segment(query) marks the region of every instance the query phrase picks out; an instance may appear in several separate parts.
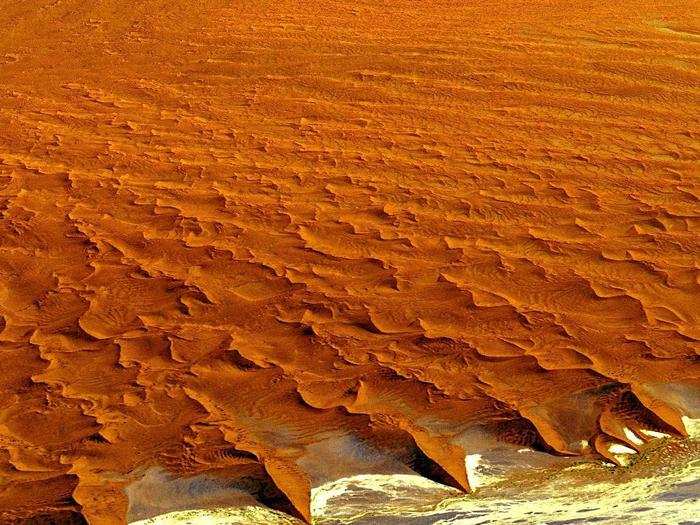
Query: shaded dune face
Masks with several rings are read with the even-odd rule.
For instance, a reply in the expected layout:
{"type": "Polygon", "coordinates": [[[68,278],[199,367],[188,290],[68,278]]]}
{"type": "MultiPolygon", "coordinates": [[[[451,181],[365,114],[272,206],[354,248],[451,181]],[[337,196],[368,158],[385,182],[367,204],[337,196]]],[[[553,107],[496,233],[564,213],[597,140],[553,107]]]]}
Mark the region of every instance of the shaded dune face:
{"type": "Polygon", "coordinates": [[[532,448],[546,457],[592,457],[621,463],[620,447],[637,450],[656,432],[685,435],[684,417],[698,418],[699,250],[698,78],[700,20],[687,3],[625,2],[502,2],[470,5],[448,2],[252,2],[63,2],[34,0],[3,5],[0,40],[0,522],[117,523],[151,516],[143,503],[162,479],[194,478],[176,490],[226,490],[309,520],[312,490],[338,479],[361,474],[418,474],[467,491],[477,485],[472,468],[480,457],[507,463],[516,449],[532,448]]]}

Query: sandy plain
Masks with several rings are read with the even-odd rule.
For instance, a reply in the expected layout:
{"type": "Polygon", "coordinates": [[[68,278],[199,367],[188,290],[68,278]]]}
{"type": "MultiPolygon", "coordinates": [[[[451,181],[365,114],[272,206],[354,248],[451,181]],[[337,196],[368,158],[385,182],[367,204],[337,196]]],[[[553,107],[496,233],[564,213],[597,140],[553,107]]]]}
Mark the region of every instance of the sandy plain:
{"type": "MultiPolygon", "coordinates": [[[[700,213],[699,126],[700,3],[693,1],[568,2],[557,0],[479,2],[375,0],[353,2],[231,1],[3,0],[0,30],[0,523],[125,523],[189,508],[248,508],[285,520],[352,521],[371,505],[374,523],[398,523],[429,505],[419,523],[438,523],[433,510],[461,492],[504,487],[500,502],[515,497],[507,480],[521,472],[566,472],[583,460],[594,483],[618,483],[650,447],[671,447],[660,465],[676,464],[681,495],[698,450],[689,435],[699,417],[700,213]],[[405,507],[346,497],[368,480],[387,486],[404,479],[405,507]]],[[[624,482],[642,483],[654,473],[645,472],[624,482]]],[[[451,516],[476,523],[490,516],[451,516]]]]}

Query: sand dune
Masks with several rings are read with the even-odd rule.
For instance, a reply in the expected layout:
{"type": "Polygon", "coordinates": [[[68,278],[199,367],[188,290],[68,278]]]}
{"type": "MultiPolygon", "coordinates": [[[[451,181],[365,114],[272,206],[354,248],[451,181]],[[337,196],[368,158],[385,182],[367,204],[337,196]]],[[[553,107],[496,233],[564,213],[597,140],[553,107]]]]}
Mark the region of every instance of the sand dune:
{"type": "Polygon", "coordinates": [[[206,479],[205,493],[229,487],[254,508],[311,519],[314,490],[355,476],[420,476],[466,492],[529,462],[518,450],[535,450],[533,468],[548,468],[574,458],[630,465],[653,438],[686,436],[700,416],[698,344],[700,337],[700,124],[700,10],[694,2],[635,0],[623,3],[580,1],[418,2],[168,1],[5,1],[0,32],[0,521],[109,524],[152,517],[135,513],[135,491],[158,473],[153,495],[188,489],[171,479],[206,479]]]}

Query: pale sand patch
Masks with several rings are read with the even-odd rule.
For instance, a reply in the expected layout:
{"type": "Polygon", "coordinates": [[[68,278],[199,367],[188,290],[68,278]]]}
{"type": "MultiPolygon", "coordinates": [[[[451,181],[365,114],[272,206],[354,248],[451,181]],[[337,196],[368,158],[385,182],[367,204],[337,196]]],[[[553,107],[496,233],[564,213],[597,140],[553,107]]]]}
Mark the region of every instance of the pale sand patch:
{"type": "Polygon", "coordinates": [[[285,525],[298,525],[300,521],[284,514],[261,506],[249,506],[240,508],[201,509],[173,512],[148,519],[132,522],[131,525],[250,525],[256,524],[285,525]]]}
{"type": "MultiPolygon", "coordinates": [[[[400,475],[378,474],[352,476],[330,482],[314,489],[312,493],[312,511],[315,525],[475,525],[488,522],[503,524],[527,523],[592,522],[614,525],[630,523],[630,516],[634,516],[634,522],[662,525],[695,520],[699,504],[700,446],[697,442],[670,439],[644,445],[641,455],[621,444],[612,444],[612,452],[636,459],[627,467],[606,466],[598,462],[584,462],[547,469],[535,469],[509,476],[497,484],[486,486],[472,494],[463,494],[417,475],[400,475]]],[[[276,525],[299,524],[299,520],[259,507],[244,507],[235,509],[212,509],[172,513],[136,523],[134,525],[222,525],[226,524],[255,525],[263,524],[276,525]]],[[[475,467],[484,466],[474,457],[470,463],[475,467]]]]}
{"type": "Polygon", "coordinates": [[[700,419],[692,418],[683,415],[682,420],[689,437],[692,439],[700,439],[700,419]]]}
{"type": "Polygon", "coordinates": [[[641,445],[645,442],[637,436],[632,430],[627,427],[623,427],[623,431],[625,435],[630,441],[636,445],[641,445]]]}

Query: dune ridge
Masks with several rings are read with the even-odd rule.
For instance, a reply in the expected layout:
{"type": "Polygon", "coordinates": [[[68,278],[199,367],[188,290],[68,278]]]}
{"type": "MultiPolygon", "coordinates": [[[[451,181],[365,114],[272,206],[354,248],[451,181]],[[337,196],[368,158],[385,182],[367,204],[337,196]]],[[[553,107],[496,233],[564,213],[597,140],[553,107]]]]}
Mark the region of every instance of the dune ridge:
{"type": "Polygon", "coordinates": [[[158,467],[176,476],[221,475],[263,503],[310,521],[312,488],[355,475],[416,473],[463,490],[475,488],[477,459],[506,466],[523,446],[542,453],[542,458],[590,457],[623,465],[655,435],[687,436],[689,421],[700,418],[698,350],[700,327],[698,79],[700,14],[687,3],[634,0],[623,5],[510,0],[474,6],[451,2],[299,2],[147,0],[136,6],[114,0],[9,2],[0,21],[0,495],[0,521],[13,522],[47,516],[96,524],[125,523],[129,514],[128,488],[158,467]]]}

